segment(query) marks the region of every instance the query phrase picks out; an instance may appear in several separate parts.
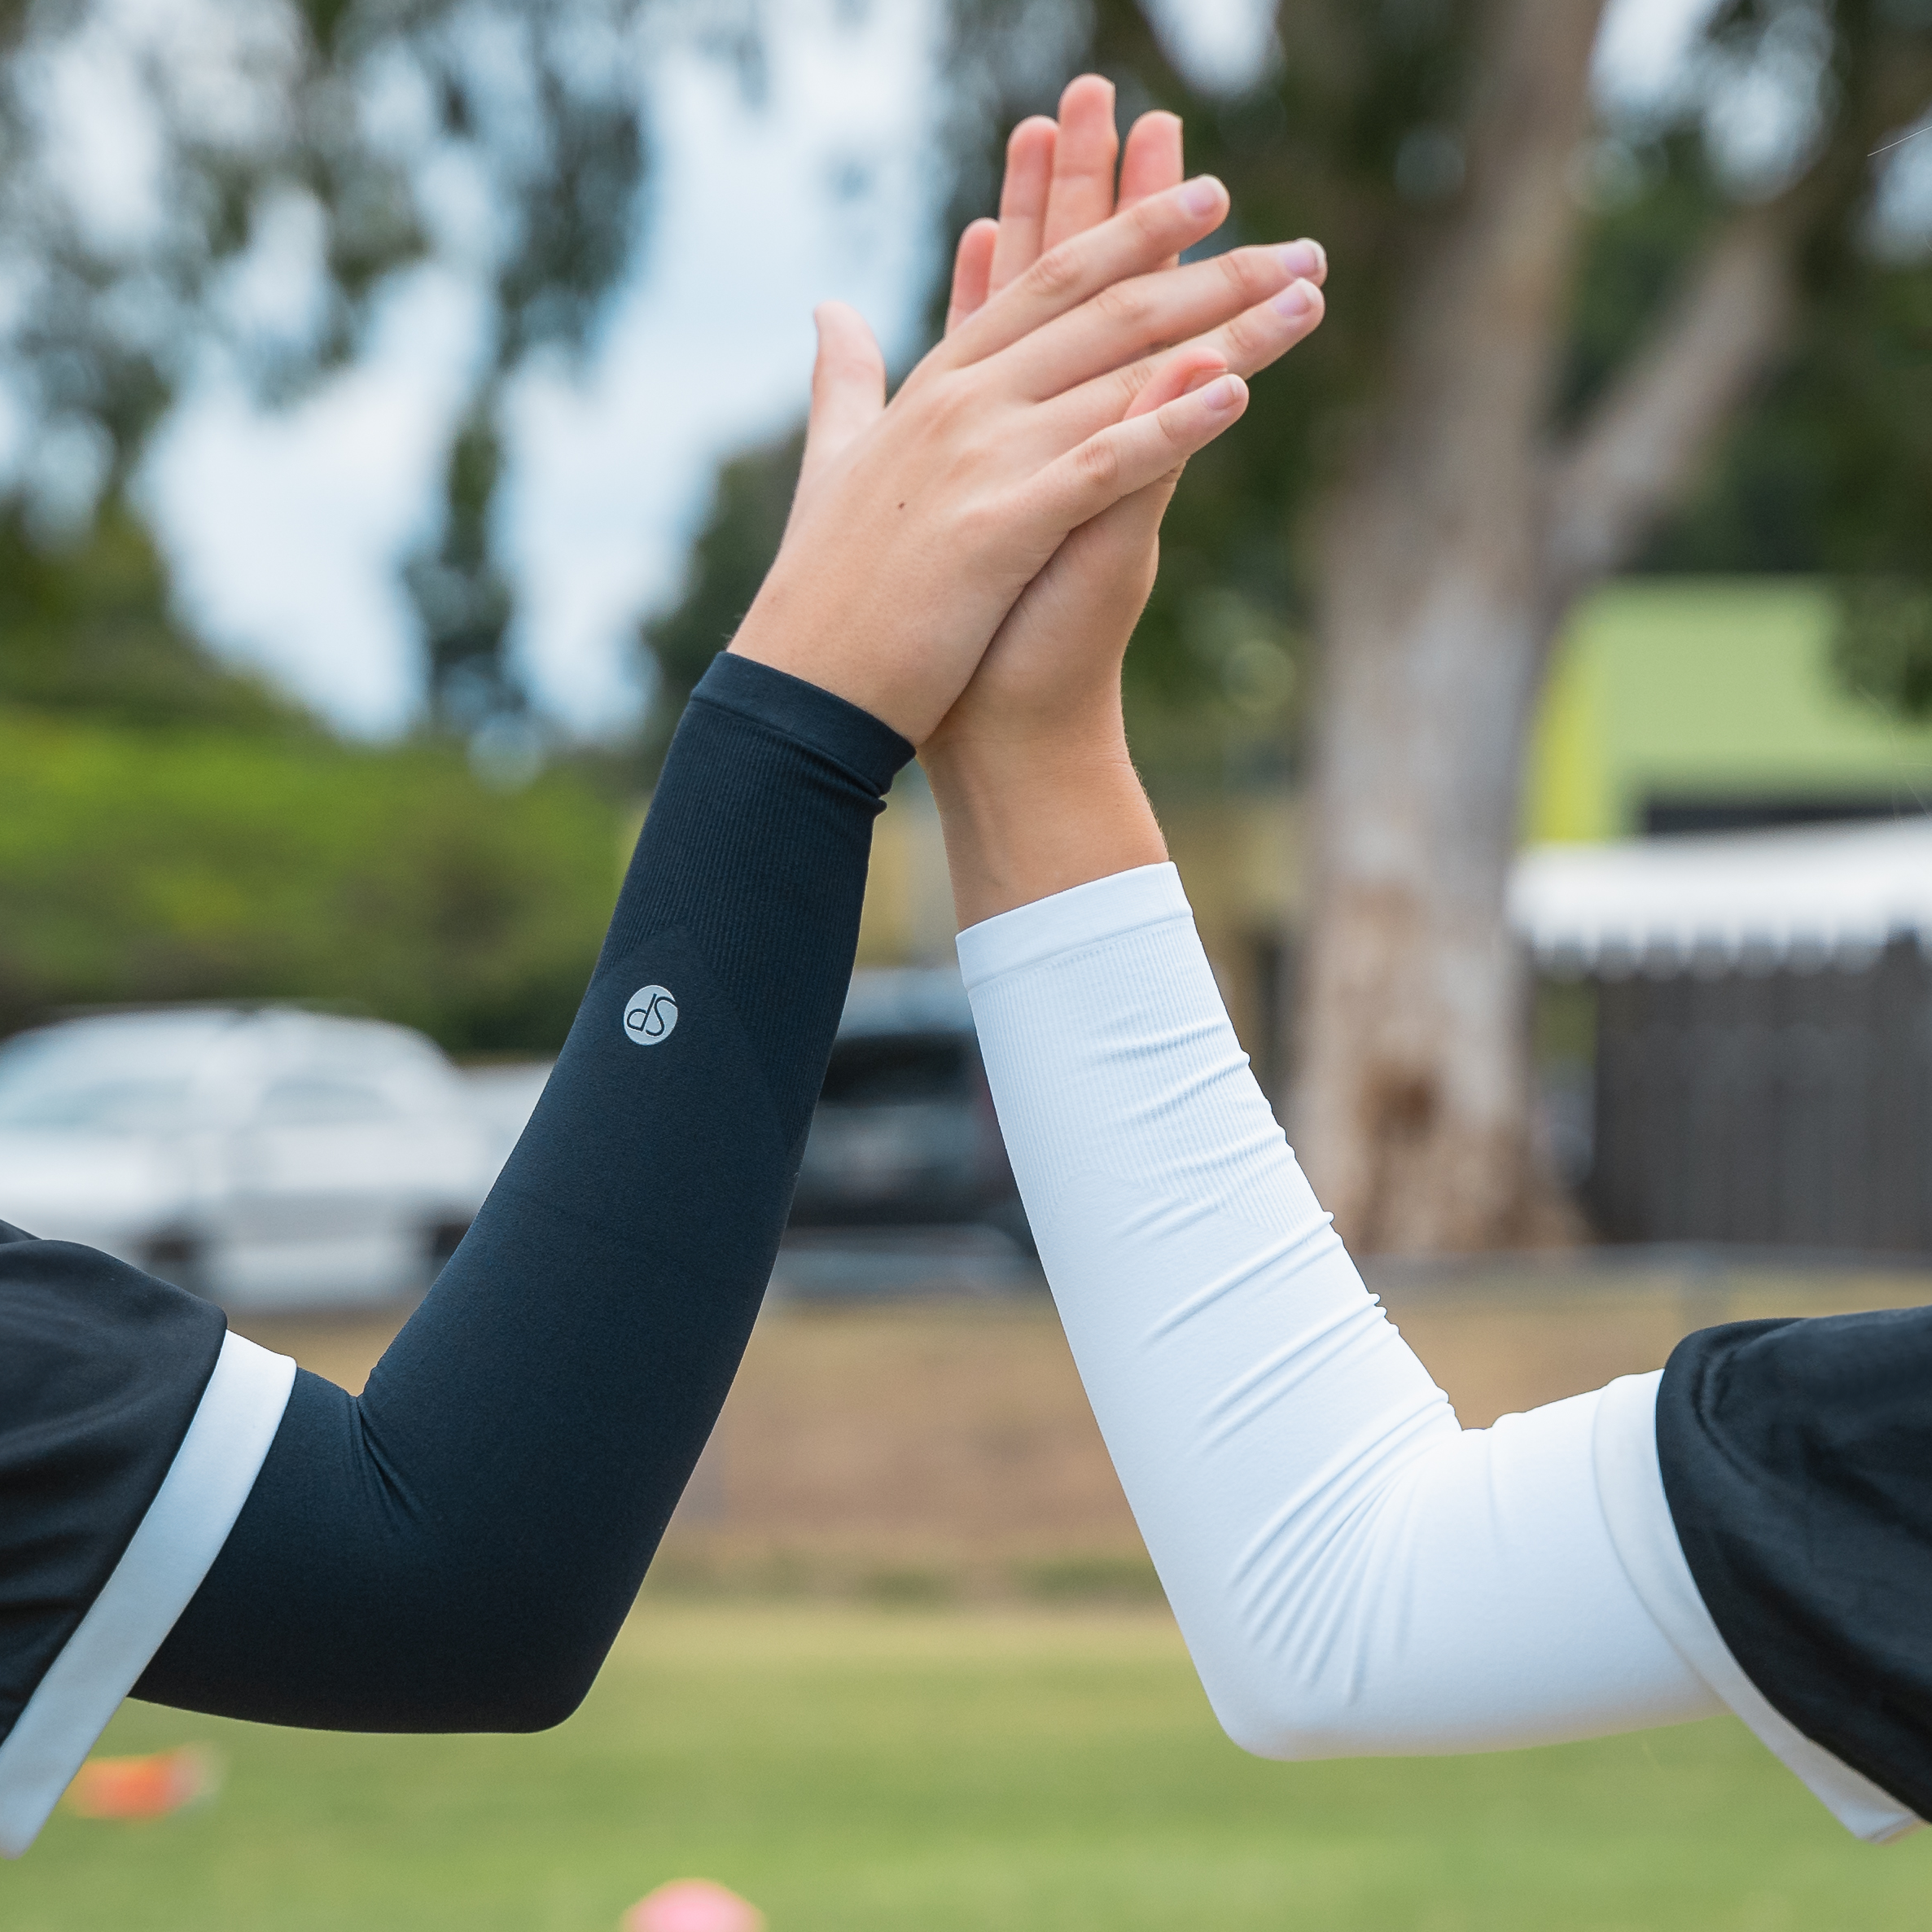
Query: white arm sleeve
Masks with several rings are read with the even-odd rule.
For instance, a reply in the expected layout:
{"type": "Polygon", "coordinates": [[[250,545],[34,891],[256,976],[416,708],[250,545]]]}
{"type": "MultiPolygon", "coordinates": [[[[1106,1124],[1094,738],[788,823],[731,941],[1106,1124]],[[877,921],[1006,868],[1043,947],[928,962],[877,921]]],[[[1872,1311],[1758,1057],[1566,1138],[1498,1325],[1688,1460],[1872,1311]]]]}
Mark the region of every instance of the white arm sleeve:
{"type": "MultiPolygon", "coordinates": [[[[1695,1719],[1732,1706],[1781,1751],[1824,1758],[1823,1779],[1852,1774],[1776,1719],[1738,1672],[1712,1687],[1728,1658],[1684,1568],[1656,1469],[1652,1375],[1467,1430],[1364,1285],[1295,1161],[1236,1042],[1172,865],[1119,874],[998,917],[960,935],[962,966],[1006,1145],[1074,1355],[1119,1475],[1216,1715],[1238,1743],[1273,1758],[1458,1752],[1550,1742],[1695,1719]]],[[[1855,1828],[1877,1836],[1899,1807],[1863,1781],[1821,1794],[1855,1828]]]]}

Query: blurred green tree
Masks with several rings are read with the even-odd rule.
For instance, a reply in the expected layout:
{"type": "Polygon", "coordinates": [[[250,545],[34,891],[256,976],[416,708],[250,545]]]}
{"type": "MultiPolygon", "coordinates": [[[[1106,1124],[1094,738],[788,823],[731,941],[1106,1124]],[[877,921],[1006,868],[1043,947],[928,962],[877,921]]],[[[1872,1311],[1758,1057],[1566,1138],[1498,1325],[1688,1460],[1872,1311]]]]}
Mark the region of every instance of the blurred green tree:
{"type": "Polygon", "coordinates": [[[510,614],[506,581],[489,551],[489,504],[497,481],[497,421],[505,380],[535,353],[577,352],[642,235],[646,49],[698,41],[724,51],[756,85],[755,0],[573,0],[507,10],[476,0],[209,0],[134,13],[84,0],[0,3],[0,230],[8,236],[9,297],[0,331],[11,396],[31,427],[11,491],[34,536],[85,520],[95,502],[116,502],[149,434],[181,387],[212,362],[245,375],[264,396],[287,397],[356,353],[378,301],[408,267],[433,259],[485,292],[489,322],[467,412],[453,432],[445,525],[405,574],[423,619],[432,685],[449,722],[467,725],[524,701],[501,650],[510,614]],[[132,151],[147,154],[141,182],[90,180],[77,114],[87,102],[122,119],[132,151]]]}
{"type": "Polygon", "coordinates": [[[333,1002],[424,1028],[452,1051],[554,1051],[562,1043],[590,971],[617,884],[616,817],[607,798],[565,766],[513,796],[481,786],[459,748],[429,741],[387,750],[344,747],[318,732],[295,735],[173,722],[165,730],[53,709],[0,705],[0,1035],[71,1006],[198,999],[293,998],[333,1002]]]}
{"type": "Polygon", "coordinates": [[[743,453],[723,464],[715,483],[712,506],[688,559],[684,593],[675,607],[646,622],[642,637],[656,675],[643,749],[646,777],[654,777],[684,705],[713,656],[727,645],[756,594],[782,537],[804,446],[803,430],[789,432],[771,445],[743,453]]]}
{"type": "Polygon", "coordinates": [[[456,745],[432,739],[393,748],[348,748],[261,679],[222,667],[169,616],[164,573],[143,528],[119,503],[110,503],[85,533],[55,545],[0,522],[0,1036],[67,1006],[198,998],[296,997],[336,1002],[422,1027],[455,1051],[553,1051],[562,1041],[591,969],[616,884],[616,811],[598,775],[565,761],[514,797],[489,789],[456,745]]]}
{"type": "Polygon", "coordinates": [[[195,725],[241,729],[256,735],[313,735],[320,729],[314,720],[263,679],[223,667],[177,625],[169,613],[166,572],[145,529],[118,499],[106,505],[90,527],[68,543],[51,544],[28,535],[17,509],[0,517],[0,705],[22,706],[142,726],[195,725]]]}

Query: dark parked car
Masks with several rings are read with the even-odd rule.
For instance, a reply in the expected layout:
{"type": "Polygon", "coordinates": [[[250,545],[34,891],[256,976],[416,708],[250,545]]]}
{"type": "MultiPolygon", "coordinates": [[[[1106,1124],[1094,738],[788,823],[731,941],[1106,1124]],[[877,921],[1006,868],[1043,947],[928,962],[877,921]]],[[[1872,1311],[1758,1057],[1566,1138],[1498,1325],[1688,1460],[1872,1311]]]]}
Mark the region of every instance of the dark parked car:
{"type": "Polygon", "coordinates": [[[984,1224],[997,1228],[1030,1254],[1032,1245],[992,1109],[967,997],[957,973],[941,969],[861,970],[854,976],[806,1147],[792,1216],[794,1228],[984,1224]]]}

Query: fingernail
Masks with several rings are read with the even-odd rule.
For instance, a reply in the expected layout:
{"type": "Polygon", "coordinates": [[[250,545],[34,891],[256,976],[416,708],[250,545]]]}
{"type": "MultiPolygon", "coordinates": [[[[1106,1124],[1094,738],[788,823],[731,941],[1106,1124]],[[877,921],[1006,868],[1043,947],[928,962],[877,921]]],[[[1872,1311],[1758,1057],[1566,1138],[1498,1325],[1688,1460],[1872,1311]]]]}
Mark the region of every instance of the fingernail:
{"type": "Polygon", "coordinates": [[[1316,293],[1307,280],[1298,280],[1273,298],[1272,305],[1278,313],[1289,318],[1297,318],[1308,313],[1314,305],[1316,293]]]}
{"type": "Polygon", "coordinates": [[[1218,180],[1211,175],[1203,175],[1186,184],[1182,191],[1182,204],[1188,212],[1197,217],[1206,216],[1216,211],[1220,204],[1224,191],[1218,180]]]}
{"type": "Polygon", "coordinates": [[[1199,392],[1203,405],[1212,414],[1226,414],[1238,407],[1245,393],[1245,386],[1239,378],[1230,374],[1220,377],[1199,392]]]}
{"type": "Polygon", "coordinates": [[[1325,267],[1325,256],[1318,243],[1303,238],[1285,246],[1278,251],[1278,258],[1282,267],[1292,278],[1316,278],[1325,267]]]}

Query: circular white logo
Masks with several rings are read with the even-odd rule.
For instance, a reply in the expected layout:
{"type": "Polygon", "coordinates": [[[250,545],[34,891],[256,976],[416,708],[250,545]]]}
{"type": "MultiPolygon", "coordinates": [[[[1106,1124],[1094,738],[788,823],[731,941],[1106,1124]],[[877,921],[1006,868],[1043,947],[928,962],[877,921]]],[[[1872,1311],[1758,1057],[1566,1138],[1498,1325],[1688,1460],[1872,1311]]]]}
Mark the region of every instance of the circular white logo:
{"type": "Polygon", "coordinates": [[[665,987],[653,984],[644,987],[632,996],[624,1012],[624,1025],[626,1035],[633,1043],[642,1046],[656,1045],[668,1037],[676,1027],[679,1015],[676,998],[665,987]]]}

